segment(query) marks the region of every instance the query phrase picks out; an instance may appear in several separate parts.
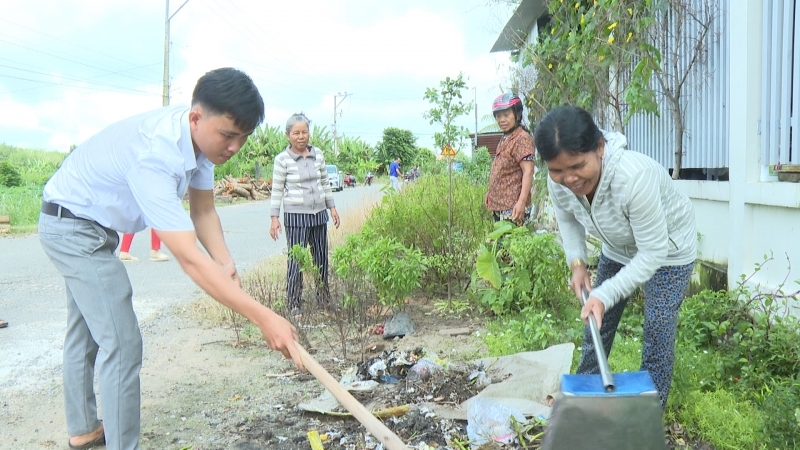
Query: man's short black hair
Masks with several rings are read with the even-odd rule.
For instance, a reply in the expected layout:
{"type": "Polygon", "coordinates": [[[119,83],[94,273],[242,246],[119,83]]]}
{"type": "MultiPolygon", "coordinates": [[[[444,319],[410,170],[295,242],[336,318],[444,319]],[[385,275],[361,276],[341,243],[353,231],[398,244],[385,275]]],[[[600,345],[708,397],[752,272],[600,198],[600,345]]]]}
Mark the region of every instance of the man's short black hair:
{"type": "Polygon", "coordinates": [[[257,88],[250,77],[242,71],[232,68],[220,68],[208,72],[199,79],[194,89],[192,99],[192,106],[199,104],[208,112],[212,114],[229,116],[234,121],[234,125],[244,131],[250,132],[264,120],[264,105],[263,100],[257,88]]]}

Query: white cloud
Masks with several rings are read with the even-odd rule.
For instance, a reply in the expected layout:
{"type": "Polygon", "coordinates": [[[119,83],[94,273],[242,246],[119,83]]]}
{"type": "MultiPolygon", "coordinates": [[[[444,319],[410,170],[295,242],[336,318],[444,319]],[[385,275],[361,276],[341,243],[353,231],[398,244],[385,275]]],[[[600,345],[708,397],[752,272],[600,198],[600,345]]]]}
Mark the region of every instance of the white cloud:
{"type": "MultiPolygon", "coordinates": [[[[267,124],[281,126],[292,112],[305,111],[316,124],[329,127],[333,120],[333,94],[346,91],[353,95],[341,105],[340,129],[353,138],[362,132],[365,141],[375,143],[385,127],[393,126],[419,132],[419,145],[433,147],[431,135],[435,130],[421,115],[431,106],[421,99],[426,87],[436,87],[442,78],[464,72],[470,87],[477,86],[478,112],[483,116],[505,80],[497,71],[498,61],[507,60],[507,56],[487,53],[497,36],[487,31],[487,9],[480,0],[410,0],[403,2],[375,2],[371,0],[298,0],[291,2],[244,0],[192,0],[172,18],[171,103],[189,103],[196,80],[210,69],[226,66],[240,67],[253,77],[265,100],[267,124]]],[[[10,87],[0,67],[0,117],[0,139],[12,144],[30,141],[31,135],[15,134],[15,130],[39,130],[41,135],[33,146],[61,149],[82,141],[114,121],[160,106],[164,2],[77,0],[70,2],[0,0],[3,18],[27,28],[14,27],[0,20],[0,24],[20,42],[41,52],[23,51],[18,47],[0,42],[0,58],[39,67],[60,77],[62,85],[20,92],[12,98],[2,93],[37,86],[33,81],[10,87]],[[87,91],[74,86],[83,84],[98,89],[110,89],[118,92],[87,91]],[[126,70],[136,66],[149,66],[112,76],[107,73],[126,70]],[[130,88],[151,94],[132,94],[130,88]],[[68,76],[86,81],[69,81],[68,76]]],[[[32,74],[25,77],[51,81],[55,78],[32,74]]],[[[474,127],[474,116],[462,120],[470,129],[474,127]]],[[[173,0],[170,5],[174,11],[183,1],[173,0]]]]}
{"type": "Polygon", "coordinates": [[[11,129],[32,130],[40,130],[41,128],[39,117],[37,113],[37,109],[29,105],[16,105],[12,107],[0,107],[0,123],[3,127],[11,129]]]}

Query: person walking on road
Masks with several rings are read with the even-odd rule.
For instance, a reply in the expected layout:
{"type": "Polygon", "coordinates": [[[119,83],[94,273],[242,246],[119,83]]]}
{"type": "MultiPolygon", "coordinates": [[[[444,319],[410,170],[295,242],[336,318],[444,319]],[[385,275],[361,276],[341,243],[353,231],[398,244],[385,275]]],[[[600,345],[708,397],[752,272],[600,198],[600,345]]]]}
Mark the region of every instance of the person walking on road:
{"type": "Polygon", "coordinates": [[[151,226],[187,274],[210,296],[243,316],[260,328],[269,347],[302,366],[295,342],[298,332],[288,321],[248,296],[241,288],[234,261],[226,245],[213,197],[213,168],[234,156],[264,116],[264,102],[249,76],[232,68],[222,68],[203,74],[194,88],[191,106],[168,106],[114,123],[77,147],[45,185],[38,230],[41,245],[66,282],[67,328],[63,354],[64,397],[70,448],[89,448],[106,443],[110,450],[136,450],[140,448],[140,370],[142,363],[142,338],[132,303],[132,288],[126,269],[115,253],[120,233],[134,233],[151,226]],[[99,420],[93,383],[96,361],[103,421],[99,420]],[[181,200],[188,190],[190,213],[185,212],[181,200]],[[199,239],[207,254],[196,244],[199,239]]]}
{"type": "MultiPolygon", "coordinates": [[[[644,285],[645,298],[644,313],[645,317],[641,369],[649,372],[658,391],[662,407],[666,407],[672,377],[678,313],[689,284],[696,257],[696,231],[695,218],[691,200],[675,186],[667,170],[656,161],[642,153],[626,150],[627,141],[621,133],[600,131],[587,111],[573,106],[555,108],[545,116],[536,128],[535,141],[538,152],[549,168],[548,185],[566,256],[572,272],[571,288],[579,298],[583,289],[589,291],[589,297],[580,315],[585,322],[591,312],[596,317],[606,355],[610,354],[617,327],[629,297],[638,286],[644,285]],[[603,242],[593,289],[587,269],[586,232],[603,242]]],[[[578,374],[595,374],[599,372],[589,327],[586,326],[578,374]]]]}
{"type": "Polygon", "coordinates": [[[391,187],[395,189],[398,193],[400,189],[400,184],[399,180],[403,173],[400,167],[401,158],[397,157],[390,165],[389,172],[391,187]]]}
{"type": "MultiPolygon", "coordinates": [[[[271,221],[270,236],[276,241],[281,231],[279,216],[283,206],[288,250],[296,244],[310,247],[314,263],[319,268],[322,283],[317,292],[318,301],[323,308],[331,309],[330,298],[328,291],[328,251],[327,234],[328,208],[335,227],[339,227],[340,221],[332,194],[324,157],[322,151],[309,144],[309,120],[303,113],[291,115],[286,124],[286,134],[290,143],[284,151],[277,155],[274,161],[271,207],[271,221]]],[[[296,260],[289,256],[287,271],[287,293],[288,303],[292,316],[298,319],[302,318],[302,302],[303,276],[296,260]]]]}
{"type": "MultiPolygon", "coordinates": [[[[161,252],[160,253],[161,241],[154,229],[151,228],[151,254],[150,259],[151,261],[160,262],[169,260],[169,256],[161,252]]],[[[125,233],[123,236],[119,256],[120,260],[125,261],[136,262],[140,261],[137,257],[130,255],[129,251],[134,237],[134,234],[125,233]]]]}
{"type": "Polygon", "coordinates": [[[534,159],[535,150],[533,139],[529,131],[522,122],[523,114],[523,107],[521,99],[513,93],[505,93],[495,99],[492,106],[493,114],[498,125],[504,134],[499,143],[491,169],[489,186],[485,199],[486,207],[492,212],[495,221],[507,220],[523,226],[529,222],[532,209],[531,189],[535,164],[534,159]]]}

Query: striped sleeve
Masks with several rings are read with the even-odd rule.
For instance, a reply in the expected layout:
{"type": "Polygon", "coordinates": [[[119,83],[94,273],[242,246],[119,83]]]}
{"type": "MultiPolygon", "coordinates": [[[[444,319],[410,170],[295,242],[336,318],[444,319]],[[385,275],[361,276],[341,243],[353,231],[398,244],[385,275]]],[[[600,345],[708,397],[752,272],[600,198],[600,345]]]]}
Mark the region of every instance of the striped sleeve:
{"type": "Polygon", "coordinates": [[[287,169],[286,168],[286,158],[289,157],[282,152],[274,159],[273,178],[271,192],[271,200],[270,217],[279,217],[285,189],[287,169]]]}
{"type": "Polygon", "coordinates": [[[332,208],[336,206],[334,201],[327,170],[327,166],[323,156],[323,153],[320,149],[318,152],[319,156],[322,161],[320,168],[320,176],[319,178],[323,189],[326,208],[332,208]]]}
{"type": "Polygon", "coordinates": [[[576,259],[580,259],[587,262],[586,235],[586,228],[578,221],[573,213],[562,206],[559,196],[562,192],[561,187],[548,176],[548,188],[562,241],[565,254],[567,260],[567,264],[576,259]]]}
{"type": "Polygon", "coordinates": [[[592,296],[602,300],[607,310],[624,298],[629,297],[637,287],[647,282],[666,261],[669,251],[669,235],[665,213],[663,209],[659,179],[653,172],[652,167],[641,165],[630,169],[630,175],[625,189],[627,198],[627,214],[638,252],[617,274],[592,291],[592,296]]]}

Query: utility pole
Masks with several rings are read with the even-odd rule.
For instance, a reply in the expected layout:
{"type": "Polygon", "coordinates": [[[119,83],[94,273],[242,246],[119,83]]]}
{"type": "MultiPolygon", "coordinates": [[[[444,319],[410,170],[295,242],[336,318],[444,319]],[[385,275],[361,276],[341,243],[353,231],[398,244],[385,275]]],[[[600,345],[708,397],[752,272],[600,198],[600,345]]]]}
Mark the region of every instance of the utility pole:
{"type": "Polygon", "coordinates": [[[181,10],[189,0],[185,0],[183,4],[171,15],[169,13],[169,0],[166,0],[165,27],[164,59],[163,79],[162,102],[162,106],[167,106],[170,102],[169,70],[170,31],[170,21],[172,17],[174,17],[177,12],[181,10]]]}
{"type": "Polygon", "coordinates": [[[334,124],[333,122],[334,145],[334,155],[338,157],[338,136],[337,123],[338,107],[345,98],[350,94],[346,92],[342,93],[334,94],[334,112],[333,116],[334,124]],[[336,100],[341,96],[341,101],[336,100]]]}
{"type": "Polygon", "coordinates": [[[477,87],[474,87],[474,100],[475,122],[475,133],[474,138],[473,157],[474,159],[474,153],[478,147],[478,115],[477,108],[478,110],[477,99],[477,87]]]}

